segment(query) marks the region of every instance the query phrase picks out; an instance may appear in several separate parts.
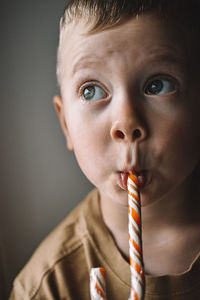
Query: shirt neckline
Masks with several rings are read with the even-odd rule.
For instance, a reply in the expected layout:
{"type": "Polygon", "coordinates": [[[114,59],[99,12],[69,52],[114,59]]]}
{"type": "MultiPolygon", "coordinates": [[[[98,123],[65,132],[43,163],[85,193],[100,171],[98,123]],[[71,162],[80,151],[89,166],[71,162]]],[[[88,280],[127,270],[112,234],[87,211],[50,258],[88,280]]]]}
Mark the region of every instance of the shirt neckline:
{"type": "MultiPolygon", "coordinates": [[[[91,235],[95,249],[98,254],[105,263],[105,268],[109,268],[118,278],[121,282],[129,288],[131,287],[131,276],[129,264],[123,257],[116,245],[108,229],[105,224],[101,213],[100,202],[100,196],[98,190],[95,189],[92,193],[92,197],[88,198],[90,202],[85,213],[85,219],[87,224],[88,230],[91,235]]],[[[191,265],[189,269],[183,273],[170,275],[155,276],[149,275],[145,275],[146,288],[145,293],[151,295],[168,295],[170,296],[187,293],[194,289],[198,287],[200,288],[200,252],[199,254],[191,265]]]]}

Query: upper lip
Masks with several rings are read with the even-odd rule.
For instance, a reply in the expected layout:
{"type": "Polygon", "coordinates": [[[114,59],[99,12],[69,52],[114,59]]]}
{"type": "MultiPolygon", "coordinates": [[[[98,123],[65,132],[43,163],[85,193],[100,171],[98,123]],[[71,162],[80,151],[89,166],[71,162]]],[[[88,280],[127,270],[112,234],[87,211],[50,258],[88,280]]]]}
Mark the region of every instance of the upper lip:
{"type": "Polygon", "coordinates": [[[144,169],[142,170],[141,168],[134,166],[130,167],[126,167],[121,170],[120,173],[133,174],[138,175],[144,171],[144,169]]]}

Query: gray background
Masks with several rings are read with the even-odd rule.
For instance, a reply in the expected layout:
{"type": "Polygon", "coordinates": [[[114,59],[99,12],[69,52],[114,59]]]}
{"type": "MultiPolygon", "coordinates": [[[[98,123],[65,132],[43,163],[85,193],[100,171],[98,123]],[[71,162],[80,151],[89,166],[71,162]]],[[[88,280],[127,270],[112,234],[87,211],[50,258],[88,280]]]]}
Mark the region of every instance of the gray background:
{"type": "Polygon", "coordinates": [[[59,124],[52,102],[53,95],[58,92],[55,73],[56,65],[56,55],[58,40],[59,19],[66,4],[65,0],[53,0],[49,1],[39,0],[23,0],[11,1],[1,0],[0,15],[1,28],[0,67],[0,95],[1,99],[0,118],[0,189],[1,193],[0,222],[0,299],[7,299],[13,279],[29,258],[42,239],[76,206],[92,187],[80,170],[76,162],[73,154],[66,149],[65,140],[60,128],[59,124]]]}

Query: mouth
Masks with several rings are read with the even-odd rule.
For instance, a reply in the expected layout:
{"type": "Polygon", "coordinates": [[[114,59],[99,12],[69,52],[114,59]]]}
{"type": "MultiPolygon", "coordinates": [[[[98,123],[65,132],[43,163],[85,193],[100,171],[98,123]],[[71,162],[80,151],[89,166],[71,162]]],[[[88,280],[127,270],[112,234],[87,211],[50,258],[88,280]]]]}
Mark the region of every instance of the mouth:
{"type": "Polygon", "coordinates": [[[133,173],[137,176],[139,184],[139,189],[141,190],[146,186],[147,182],[147,171],[145,170],[137,172],[135,172],[129,171],[131,172],[127,171],[120,171],[118,172],[119,176],[119,178],[120,186],[125,190],[127,190],[127,185],[128,175],[132,173],[133,173]]]}

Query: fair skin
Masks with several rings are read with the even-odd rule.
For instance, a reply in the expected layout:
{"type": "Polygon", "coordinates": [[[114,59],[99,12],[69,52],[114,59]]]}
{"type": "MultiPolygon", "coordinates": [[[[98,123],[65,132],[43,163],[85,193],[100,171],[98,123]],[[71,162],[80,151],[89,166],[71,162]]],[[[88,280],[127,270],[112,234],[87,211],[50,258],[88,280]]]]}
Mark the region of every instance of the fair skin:
{"type": "Polygon", "coordinates": [[[199,193],[192,193],[194,181],[191,174],[199,162],[200,145],[199,120],[199,107],[198,94],[195,89],[191,74],[189,59],[191,54],[187,48],[182,46],[184,42],[177,31],[169,26],[165,26],[155,16],[147,14],[118,26],[91,34],[87,34],[88,26],[82,21],[75,25],[71,23],[63,41],[62,60],[62,66],[63,70],[61,84],[62,97],[54,96],[54,103],[69,149],[74,151],[79,165],[87,177],[100,191],[102,215],[106,224],[123,256],[128,259],[128,224],[126,179],[128,172],[136,172],[140,179],[140,194],[142,206],[142,224],[144,263],[146,273],[157,275],[185,272],[199,251],[200,241],[199,206],[199,193]]]}

